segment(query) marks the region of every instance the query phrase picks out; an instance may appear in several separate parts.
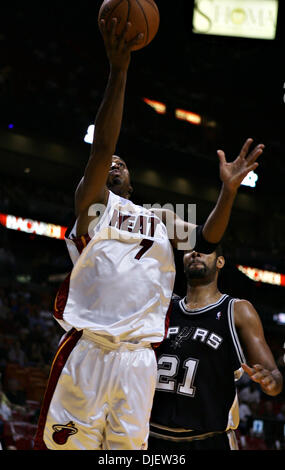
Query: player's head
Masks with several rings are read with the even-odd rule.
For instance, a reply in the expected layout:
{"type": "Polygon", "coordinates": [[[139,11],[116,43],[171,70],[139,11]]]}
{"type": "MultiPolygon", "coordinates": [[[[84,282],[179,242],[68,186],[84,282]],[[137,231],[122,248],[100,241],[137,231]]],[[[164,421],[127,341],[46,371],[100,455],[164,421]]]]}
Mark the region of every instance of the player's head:
{"type": "Polygon", "coordinates": [[[113,155],[108,177],[107,182],[107,187],[114,193],[127,199],[129,199],[132,193],[133,189],[131,185],[130,179],[130,175],[126,164],[123,159],[115,155],[113,155]]]}
{"type": "Polygon", "coordinates": [[[184,267],[184,272],[186,277],[187,283],[196,285],[210,282],[217,281],[220,270],[222,269],[225,263],[225,260],[223,256],[222,249],[220,245],[218,245],[213,253],[209,254],[205,254],[197,252],[194,250],[185,252],[183,259],[184,267]]]}

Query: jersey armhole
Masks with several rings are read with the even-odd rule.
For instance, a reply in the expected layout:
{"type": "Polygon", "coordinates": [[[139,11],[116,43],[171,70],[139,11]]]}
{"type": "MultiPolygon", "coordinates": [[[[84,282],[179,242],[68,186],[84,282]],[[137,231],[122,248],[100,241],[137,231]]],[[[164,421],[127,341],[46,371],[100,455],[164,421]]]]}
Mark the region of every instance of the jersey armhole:
{"type": "MultiPolygon", "coordinates": [[[[228,322],[231,336],[234,347],[239,364],[247,362],[246,361],[246,360],[240,343],[238,335],[236,331],[234,319],[234,306],[236,299],[230,299],[228,307],[228,322]]],[[[238,380],[241,376],[243,373],[243,369],[240,367],[235,373],[235,379],[238,380]]]]}

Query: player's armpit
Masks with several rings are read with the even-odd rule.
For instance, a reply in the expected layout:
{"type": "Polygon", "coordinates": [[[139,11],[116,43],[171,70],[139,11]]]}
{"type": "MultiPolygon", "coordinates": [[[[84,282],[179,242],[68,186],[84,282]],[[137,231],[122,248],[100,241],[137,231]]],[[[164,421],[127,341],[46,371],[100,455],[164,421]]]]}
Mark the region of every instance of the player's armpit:
{"type": "Polygon", "coordinates": [[[76,237],[86,235],[89,231],[92,226],[94,228],[95,219],[98,219],[98,211],[100,216],[102,216],[106,207],[107,207],[109,195],[109,191],[106,185],[103,189],[103,194],[102,199],[96,200],[93,192],[93,199],[91,193],[88,199],[88,203],[81,205],[82,199],[80,199],[84,193],[84,184],[83,177],[77,188],[75,195],[75,213],[77,222],[76,229],[76,237]]]}

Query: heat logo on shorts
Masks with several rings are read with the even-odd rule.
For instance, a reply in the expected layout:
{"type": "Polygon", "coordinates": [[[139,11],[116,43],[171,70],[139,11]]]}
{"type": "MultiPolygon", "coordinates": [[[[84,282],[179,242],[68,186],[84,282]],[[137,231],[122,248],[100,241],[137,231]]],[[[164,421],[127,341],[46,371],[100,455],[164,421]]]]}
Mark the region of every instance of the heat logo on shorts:
{"type": "Polygon", "coordinates": [[[64,445],[67,441],[70,436],[75,434],[79,431],[78,430],[72,421],[71,421],[65,425],[59,424],[55,424],[51,427],[54,431],[52,437],[55,443],[59,445],[64,445]]]}

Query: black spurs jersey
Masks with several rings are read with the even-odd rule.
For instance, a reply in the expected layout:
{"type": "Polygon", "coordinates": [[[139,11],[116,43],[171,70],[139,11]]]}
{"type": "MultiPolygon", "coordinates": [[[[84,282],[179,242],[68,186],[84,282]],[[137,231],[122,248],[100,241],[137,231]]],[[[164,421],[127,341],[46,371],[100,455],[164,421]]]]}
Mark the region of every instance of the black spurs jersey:
{"type": "Polygon", "coordinates": [[[242,374],[241,362],[245,362],[234,325],[233,311],[234,299],[224,293],[218,301],[203,308],[192,310],[187,309],[185,305],[185,299],[173,298],[170,312],[169,323],[166,339],[162,342],[156,350],[158,366],[158,376],[151,417],[151,435],[158,437],[167,436],[174,439],[186,439],[192,435],[224,431],[237,428],[239,422],[238,405],[235,382],[242,374]]]}

